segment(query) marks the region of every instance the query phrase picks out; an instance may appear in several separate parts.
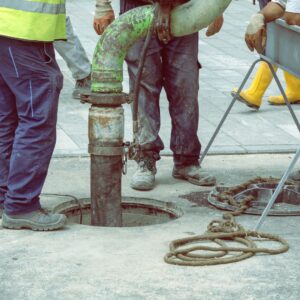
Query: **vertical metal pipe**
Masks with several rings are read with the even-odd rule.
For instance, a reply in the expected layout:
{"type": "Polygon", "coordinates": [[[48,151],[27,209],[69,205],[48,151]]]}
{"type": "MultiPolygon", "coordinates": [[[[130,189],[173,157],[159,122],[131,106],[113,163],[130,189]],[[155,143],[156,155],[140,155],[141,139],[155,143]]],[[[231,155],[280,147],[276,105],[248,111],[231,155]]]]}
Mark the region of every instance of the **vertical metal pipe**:
{"type": "Polygon", "coordinates": [[[122,225],[121,193],[122,160],[121,156],[110,156],[91,155],[91,225],[98,226],[121,227],[122,225]]]}
{"type": "Polygon", "coordinates": [[[89,152],[91,155],[91,225],[98,226],[109,226],[113,227],[122,226],[121,191],[122,162],[124,129],[124,111],[121,106],[107,107],[101,107],[93,105],[90,109],[89,114],[89,152]]]}

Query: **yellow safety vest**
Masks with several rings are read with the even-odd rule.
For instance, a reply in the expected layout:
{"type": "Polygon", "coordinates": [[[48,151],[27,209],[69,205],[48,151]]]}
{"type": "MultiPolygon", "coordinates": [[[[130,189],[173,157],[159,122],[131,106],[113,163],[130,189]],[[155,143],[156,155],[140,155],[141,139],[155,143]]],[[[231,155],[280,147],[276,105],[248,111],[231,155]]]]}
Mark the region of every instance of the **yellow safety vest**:
{"type": "Polygon", "coordinates": [[[65,4],[65,0],[0,0],[0,36],[4,36],[19,39],[34,41],[41,41],[50,42],[56,40],[66,39],[66,25],[65,4]]]}

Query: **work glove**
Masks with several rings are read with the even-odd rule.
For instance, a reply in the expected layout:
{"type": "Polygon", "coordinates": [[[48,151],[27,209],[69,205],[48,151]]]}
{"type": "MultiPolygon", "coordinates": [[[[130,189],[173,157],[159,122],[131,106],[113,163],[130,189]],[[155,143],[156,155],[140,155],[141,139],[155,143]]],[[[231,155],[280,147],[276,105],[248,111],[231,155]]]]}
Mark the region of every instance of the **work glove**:
{"type": "Polygon", "coordinates": [[[113,11],[110,0],[97,0],[96,2],[96,6],[94,19],[93,24],[94,29],[98,35],[102,35],[105,30],[115,19],[114,11],[113,11]]]}
{"type": "Polygon", "coordinates": [[[258,53],[264,53],[264,51],[266,43],[266,29],[264,19],[264,15],[260,13],[257,13],[251,17],[250,21],[247,27],[245,35],[245,41],[248,47],[253,52],[255,48],[258,53]]]}
{"type": "Polygon", "coordinates": [[[224,21],[223,15],[222,15],[218,17],[208,26],[208,28],[206,32],[206,36],[208,36],[208,37],[213,35],[219,32],[221,29],[223,25],[224,21]]]}

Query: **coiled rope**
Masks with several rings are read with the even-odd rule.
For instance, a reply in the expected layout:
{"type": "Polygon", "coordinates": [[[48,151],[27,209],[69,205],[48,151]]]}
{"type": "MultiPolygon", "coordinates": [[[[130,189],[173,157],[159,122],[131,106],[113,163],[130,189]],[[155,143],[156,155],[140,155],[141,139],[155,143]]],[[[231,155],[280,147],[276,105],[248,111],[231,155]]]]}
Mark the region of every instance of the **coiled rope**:
{"type": "Polygon", "coordinates": [[[214,220],[208,225],[206,234],[174,240],[169,245],[170,251],[164,256],[164,261],[169,264],[188,266],[202,266],[223,264],[237,262],[247,259],[259,253],[274,255],[286,252],[289,248],[287,241],[277,235],[261,232],[246,230],[241,225],[236,222],[234,217],[242,214],[250,205],[251,199],[247,199],[241,203],[237,203],[233,198],[232,194],[243,189],[251,184],[259,182],[270,182],[270,178],[266,179],[262,178],[255,178],[239,186],[231,188],[222,195],[223,199],[229,200],[230,204],[236,206],[236,211],[231,213],[225,212],[222,219],[214,220]],[[256,243],[268,241],[274,242],[279,244],[278,248],[270,248],[258,247],[256,243]],[[201,245],[203,242],[213,243],[214,246],[201,245]]]}

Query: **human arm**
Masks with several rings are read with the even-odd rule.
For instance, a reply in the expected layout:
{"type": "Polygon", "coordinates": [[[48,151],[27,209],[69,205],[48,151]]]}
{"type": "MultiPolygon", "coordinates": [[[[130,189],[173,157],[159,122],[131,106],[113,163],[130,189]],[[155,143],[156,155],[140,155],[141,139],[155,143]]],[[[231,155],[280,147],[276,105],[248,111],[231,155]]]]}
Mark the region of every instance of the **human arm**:
{"type": "Polygon", "coordinates": [[[111,1],[109,0],[96,0],[96,6],[94,19],[93,24],[94,29],[98,35],[102,35],[107,26],[114,21],[115,17],[114,12],[111,5],[111,1]]]}
{"type": "Polygon", "coordinates": [[[300,13],[296,13],[286,12],[284,15],[283,19],[285,20],[288,25],[295,25],[300,26],[300,13]]]}
{"type": "Polygon", "coordinates": [[[283,18],[289,25],[295,25],[300,26],[300,1],[298,0],[288,0],[287,3],[286,8],[286,12],[283,18]]]}

